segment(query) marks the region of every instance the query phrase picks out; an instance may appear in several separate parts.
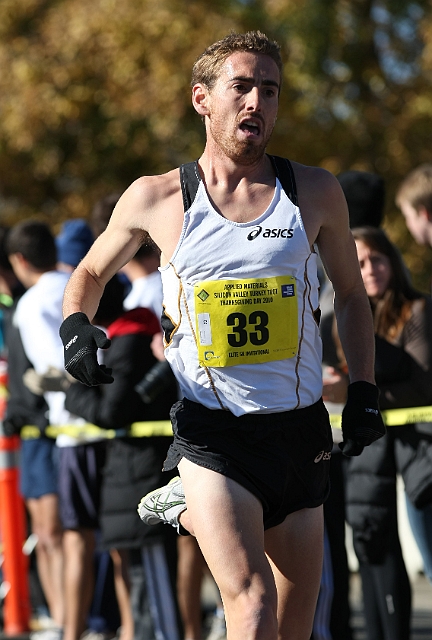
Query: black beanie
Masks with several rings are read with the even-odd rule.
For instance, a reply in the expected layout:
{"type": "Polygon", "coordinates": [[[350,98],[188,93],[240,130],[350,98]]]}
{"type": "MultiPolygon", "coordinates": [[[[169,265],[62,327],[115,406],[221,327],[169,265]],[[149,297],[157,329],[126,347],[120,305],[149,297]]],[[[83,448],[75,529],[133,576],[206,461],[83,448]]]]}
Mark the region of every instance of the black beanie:
{"type": "Polygon", "coordinates": [[[383,217],[385,198],[385,186],[384,181],[379,175],[367,172],[351,170],[339,174],[337,178],[341,186],[348,204],[349,214],[350,228],[369,226],[380,227],[383,217]]]}

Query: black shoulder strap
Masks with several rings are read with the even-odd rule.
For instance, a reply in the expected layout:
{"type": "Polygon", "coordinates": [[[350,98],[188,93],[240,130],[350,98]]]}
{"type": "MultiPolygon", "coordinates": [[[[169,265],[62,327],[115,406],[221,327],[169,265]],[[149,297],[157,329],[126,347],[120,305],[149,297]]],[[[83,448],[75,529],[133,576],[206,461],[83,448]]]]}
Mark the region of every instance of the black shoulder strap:
{"type": "MultiPolygon", "coordinates": [[[[188,211],[194,200],[201,180],[198,169],[197,160],[180,166],[180,179],[183,198],[184,211],[188,211]]],[[[298,205],[297,193],[294,173],[291,164],[288,159],[277,156],[269,155],[271,160],[276,174],[285,192],[294,205],[298,205]]]]}
{"type": "Polygon", "coordinates": [[[195,198],[201,180],[198,169],[197,161],[194,161],[180,166],[180,179],[183,198],[184,211],[186,212],[192,204],[195,198]]]}
{"type": "Polygon", "coordinates": [[[288,197],[295,206],[298,206],[298,202],[296,185],[294,173],[291,163],[288,159],[277,156],[269,155],[271,160],[276,174],[284,190],[288,197]]]}

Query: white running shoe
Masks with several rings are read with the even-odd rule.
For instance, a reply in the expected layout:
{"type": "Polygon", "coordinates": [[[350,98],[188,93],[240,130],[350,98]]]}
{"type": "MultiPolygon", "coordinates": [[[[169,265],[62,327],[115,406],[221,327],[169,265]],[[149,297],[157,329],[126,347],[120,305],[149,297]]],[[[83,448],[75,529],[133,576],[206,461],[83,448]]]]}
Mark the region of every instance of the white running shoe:
{"type": "Polygon", "coordinates": [[[179,516],[186,508],[185,498],[182,483],[180,477],[174,477],[168,484],[149,493],[141,499],[137,509],[139,515],[143,522],[148,525],[154,525],[160,523],[169,524],[174,527],[180,532],[179,516]]]}
{"type": "Polygon", "coordinates": [[[116,632],[98,632],[92,629],[88,629],[80,636],[80,640],[113,640],[116,636],[116,632]]]}
{"type": "Polygon", "coordinates": [[[63,636],[63,629],[56,627],[50,627],[52,628],[42,629],[37,631],[31,632],[29,636],[30,640],[62,640],[63,636]]]}

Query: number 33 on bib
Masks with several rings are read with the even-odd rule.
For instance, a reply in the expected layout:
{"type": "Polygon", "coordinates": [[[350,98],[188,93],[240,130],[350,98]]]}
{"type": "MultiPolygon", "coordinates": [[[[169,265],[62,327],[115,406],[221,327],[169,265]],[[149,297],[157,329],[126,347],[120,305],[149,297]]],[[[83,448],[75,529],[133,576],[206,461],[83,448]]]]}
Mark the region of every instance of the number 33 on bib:
{"type": "Polygon", "coordinates": [[[298,306],[296,294],[295,278],[290,275],[256,279],[201,281],[194,286],[195,313],[198,356],[200,365],[210,367],[223,367],[244,364],[254,364],[290,358],[297,354],[298,344],[298,306]]]}

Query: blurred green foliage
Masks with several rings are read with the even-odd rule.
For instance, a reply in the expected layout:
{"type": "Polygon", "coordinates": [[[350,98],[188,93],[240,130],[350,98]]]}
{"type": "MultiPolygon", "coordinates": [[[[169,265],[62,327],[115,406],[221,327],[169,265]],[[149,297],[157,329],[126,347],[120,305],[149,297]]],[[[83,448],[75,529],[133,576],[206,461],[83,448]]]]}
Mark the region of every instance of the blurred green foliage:
{"type": "Polygon", "coordinates": [[[189,82],[192,63],[207,45],[233,30],[260,29],[281,42],[285,66],[279,118],[269,150],[307,164],[323,166],[334,173],[349,169],[371,170],[383,176],[387,185],[386,230],[401,248],[418,287],[428,292],[432,270],[432,250],[414,245],[394,204],[394,192],[401,178],[419,163],[432,161],[432,25],[429,0],[212,0],[157,0],[6,0],[0,1],[0,220],[8,224],[37,213],[57,230],[62,221],[71,217],[87,217],[95,201],[105,194],[125,189],[138,175],[163,172],[200,155],[204,142],[204,128],[191,106],[189,82]]]}

